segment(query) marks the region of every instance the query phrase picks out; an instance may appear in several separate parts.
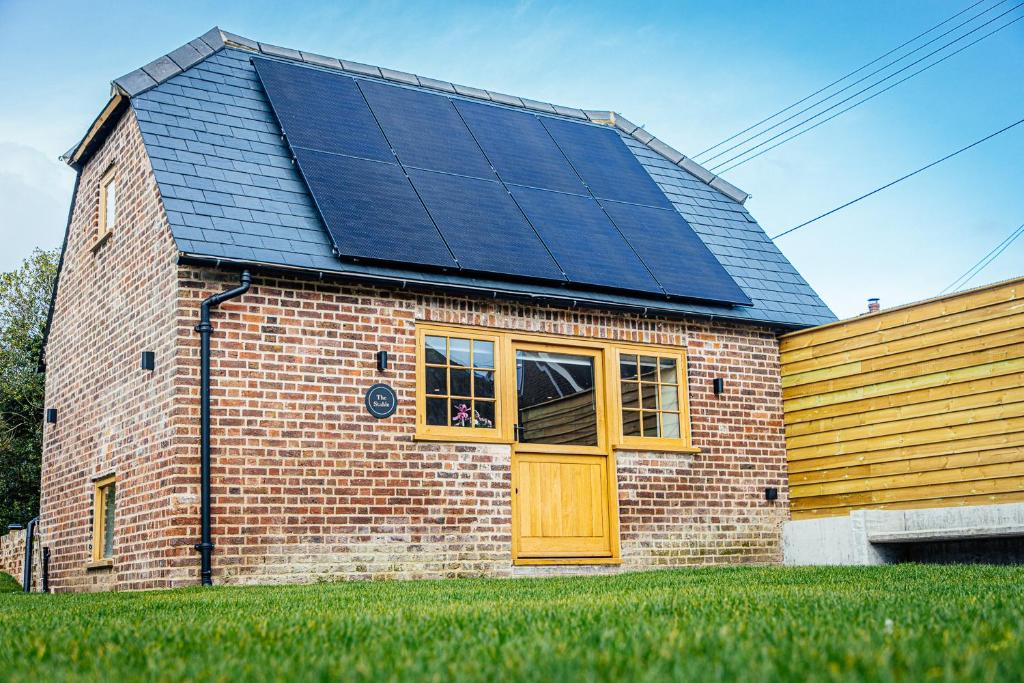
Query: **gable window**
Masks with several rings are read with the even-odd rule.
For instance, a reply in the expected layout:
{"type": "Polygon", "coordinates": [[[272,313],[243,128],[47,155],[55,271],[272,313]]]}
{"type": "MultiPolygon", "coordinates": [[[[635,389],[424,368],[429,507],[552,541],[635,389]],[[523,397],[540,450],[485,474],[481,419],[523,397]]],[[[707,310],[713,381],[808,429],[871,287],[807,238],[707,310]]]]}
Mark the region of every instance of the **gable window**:
{"type": "Polygon", "coordinates": [[[117,186],[113,165],[102,176],[100,182],[100,194],[97,239],[102,240],[110,233],[116,224],[117,212],[117,186]]]}
{"type": "Polygon", "coordinates": [[[93,541],[93,561],[99,563],[111,561],[113,557],[114,525],[114,519],[116,500],[116,479],[114,475],[110,475],[94,481],[93,541]]]}
{"type": "Polygon", "coordinates": [[[419,390],[417,394],[417,419],[420,433],[430,436],[448,436],[463,440],[470,432],[473,436],[469,440],[484,438],[496,438],[499,434],[499,399],[496,363],[498,340],[494,335],[472,332],[449,332],[422,326],[418,331],[418,366],[419,390]]]}
{"type": "Polygon", "coordinates": [[[657,348],[622,348],[617,350],[621,436],[620,444],[638,448],[688,448],[690,440],[685,373],[685,354],[681,351],[670,351],[657,348]]]}

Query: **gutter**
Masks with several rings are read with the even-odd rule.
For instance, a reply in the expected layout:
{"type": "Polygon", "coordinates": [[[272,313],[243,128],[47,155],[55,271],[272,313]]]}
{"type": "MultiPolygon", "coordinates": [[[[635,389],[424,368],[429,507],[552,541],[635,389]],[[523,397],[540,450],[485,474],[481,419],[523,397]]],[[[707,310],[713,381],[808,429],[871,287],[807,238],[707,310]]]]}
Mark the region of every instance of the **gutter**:
{"type": "MultiPolygon", "coordinates": [[[[571,308],[583,307],[632,313],[642,317],[661,316],[672,320],[699,319],[710,322],[719,321],[760,326],[782,333],[804,329],[813,325],[754,319],[718,312],[682,310],[660,306],[656,300],[643,303],[610,302],[571,294],[561,295],[553,293],[540,294],[493,286],[464,283],[449,283],[421,280],[409,276],[387,275],[346,271],[326,271],[322,269],[278,264],[226,257],[180,252],[177,263],[218,268],[234,266],[257,267],[263,272],[285,275],[311,276],[322,281],[377,285],[424,293],[453,293],[553,305],[571,308]]],[[[698,306],[708,306],[699,302],[693,303],[698,306]]]]}
{"type": "Polygon", "coordinates": [[[210,309],[227,300],[241,296],[249,290],[251,283],[250,270],[245,270],[241,273],[239,286],[210,296],[202,302],[200,309],[200,321],[194,328],[200,335],[200,440],[201,494],[201,542],[194,546],[201,556],[201,583],[205,586],[212,586],[212,567],[211,558],[214,547],[212,542],[211,521],[210,404],[210,338],[214,328],[210,321],[210,309]]]}

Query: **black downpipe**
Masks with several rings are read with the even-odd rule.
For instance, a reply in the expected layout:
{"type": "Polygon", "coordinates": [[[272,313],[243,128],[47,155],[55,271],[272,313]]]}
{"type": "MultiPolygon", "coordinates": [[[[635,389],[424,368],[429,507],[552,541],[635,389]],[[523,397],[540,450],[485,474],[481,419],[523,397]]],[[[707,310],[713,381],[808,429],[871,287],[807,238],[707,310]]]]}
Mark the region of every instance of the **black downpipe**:
{"type": "Polygon", "coordinates": [[[23,579],[22,583],[24,592],[31,592],[32,568],[34,532],[39,519],[38,516],[28,522],[26,531],[25,548],[25,552],[23,566],[23,579]]]}
{"type": "Polygon", "coordinates": [[[201,554],[201,583],[205,586],[212,585],[212,568],[211,557],[214,547],[212,542],[211,519],[210,406],[210,339],[213,328],[210,322],[210,309],[225,301],[240,296],[249,290],[251,283],[251,275],[247,269],[241,273],[239,286],[210,296],[201,303],[200,320],[195,329],[200,335],[200,407],[201,489],[201,542],[193,547],[201,554]]]}

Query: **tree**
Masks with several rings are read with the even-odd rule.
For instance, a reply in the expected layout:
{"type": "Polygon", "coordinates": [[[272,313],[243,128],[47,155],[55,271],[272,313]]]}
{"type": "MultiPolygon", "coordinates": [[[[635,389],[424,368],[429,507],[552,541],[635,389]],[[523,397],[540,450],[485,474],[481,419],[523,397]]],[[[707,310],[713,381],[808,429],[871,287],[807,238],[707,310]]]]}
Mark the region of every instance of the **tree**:
{"type": "Polygon", "coordinates": [[[44,399],[44,376],[37,370],[48,309],[57,270],[58,252],[36,249],[18,269],[0,274],[0,530],[14,522],[23,523],[38,514],[44,399]]]}

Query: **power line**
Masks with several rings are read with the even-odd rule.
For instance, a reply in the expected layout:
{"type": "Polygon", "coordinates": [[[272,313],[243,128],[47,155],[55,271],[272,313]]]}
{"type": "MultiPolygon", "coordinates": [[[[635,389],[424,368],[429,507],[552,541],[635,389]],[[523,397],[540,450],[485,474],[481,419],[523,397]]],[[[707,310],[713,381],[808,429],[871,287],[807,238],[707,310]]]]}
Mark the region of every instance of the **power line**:
{"type": "MultiPolygon", "coordinates": [[[[758,143],[708,169],[714,172],[735,160],[781,137],[807,123],[846,103],[869,90],[913,67],[997,20],[1023,6],[1023,1],[1012,8],[922,57],[858,91],[821,111],[758,143]]],[[[796,114],[786,119],[773,127],[792,119],[796,114]]],[[[736,145],[728,150],[734,149],[740,145],[736,145]]],[[[723,152],[715,156],[720,156],[726,152],[723,152]]]]}
{"type": "Polygon", "coordinates": [[[720,146],[744,134],[783,113],[797,106],[823,92],[903,48],[960,16],[987,0],[978,0],[978,1],[925,31],[908,40],[882,55],[854,70],[805,97],[795,102],[741,131],[694,155],[695,159],[720,146]]]}
{"type": "Polygon", "coordinates": [[[1024,234],[1024,223],[1023,223],[1013,230],[1010,235],[997,245],[962,275],[945,288],[939,292],[939,295],[945,294],[949,290],[964,288],[970,281],[995,260],[1017,239],[1024,234]]]}
{"type": "MultiPolygon", "coordinates": [[[[736,168],[822,125],[844,113],[888,91],[902,83],[956,55],[979,42],[1019,21],[1024,20],[1024,14],[978,38],[953,52],[888,86],[818,122],[746,158],[722,170],[717,174],[722,175],[736,168]]],[[[753,150],[749,150],[735,157],[743,156],[753,150]]]]}
{"type": "Polygon", "coordinates": [[[774,240],[791,233],[837,212],[903,181],[978,145],[1023,123],[1023,118],[1011,124],[947,155],[900,177],[888,183],[809,220],[774,235],[770,239],[774,240]]]}

